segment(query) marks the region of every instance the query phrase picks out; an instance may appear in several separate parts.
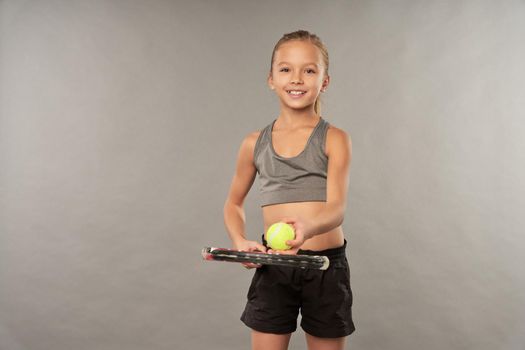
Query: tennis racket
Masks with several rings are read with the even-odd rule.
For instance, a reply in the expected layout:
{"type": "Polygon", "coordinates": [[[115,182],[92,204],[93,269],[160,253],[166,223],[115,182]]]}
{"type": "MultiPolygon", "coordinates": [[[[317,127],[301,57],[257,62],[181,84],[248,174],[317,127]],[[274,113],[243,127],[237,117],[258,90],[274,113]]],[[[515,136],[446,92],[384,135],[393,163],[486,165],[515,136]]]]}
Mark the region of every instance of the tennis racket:
{"type": "Polygon", "coordinates": [[[266,265],[274,265],[301,268],[305,268],[325,270],[329,267],[329,260],[327,256],[309,255],[297,255],[275,254],[271,254],[260,252],[247,252],[224,248],[206,247],[202,249],[202,256],[204,260],[211,261],[219,261],[243,263],[252,263],[266,265]]]}

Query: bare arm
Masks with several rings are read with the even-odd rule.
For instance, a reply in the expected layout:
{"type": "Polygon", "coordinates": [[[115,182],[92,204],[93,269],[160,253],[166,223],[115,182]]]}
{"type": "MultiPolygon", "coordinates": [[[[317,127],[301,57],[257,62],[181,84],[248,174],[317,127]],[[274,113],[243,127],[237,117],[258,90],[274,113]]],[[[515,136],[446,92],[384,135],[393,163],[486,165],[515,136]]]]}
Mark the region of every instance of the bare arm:
{"type": "Polygon", "coordinates": [[[238,153],[236,168],[224,206],[223,210],[225,226],[231,239],[235,249],[252,251],[257,250],[266,251],[265,247],[261,244],[256,242],[247,240],[245,230],[245,224],[246,220],[243,205],[246,197],[254,181],[256,173],[256,169],[253,160],[253,152],[259,133],[256,132],[249,135],[243,140],[238,153]]]}
{"type": "Polygon", "coordinates": [[[327,137],[326,151],[329,158],[328,164],[327,185],[327,197],[326,206],[316,216],[312,218],[312,225],[306,234],[306,238],[329,231],[341,225],[343,221],[346,208],[347,196],[349,181],[349,171],[351,159],[351,138],[342,130],[335,128],[329,130],[329,137],[327,137]]]}

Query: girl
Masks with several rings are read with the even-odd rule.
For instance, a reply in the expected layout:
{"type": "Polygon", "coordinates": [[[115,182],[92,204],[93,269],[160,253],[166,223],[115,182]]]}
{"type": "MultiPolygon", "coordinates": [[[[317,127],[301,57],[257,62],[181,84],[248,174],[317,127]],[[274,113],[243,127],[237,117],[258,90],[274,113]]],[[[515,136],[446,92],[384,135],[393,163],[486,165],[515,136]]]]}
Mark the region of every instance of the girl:
{"type": "Polygon", "coordinates": [[[325,255],[330,258],[330,268],[325,271],[250,264],[243,264],[248,268],[257,268],[248,292],[248,302],[240,319],[252,330],[252,349],[287,349],[292,332],[296,330],[298,311],[302,314],[301,326],[305,331],[308,348],[312,350],[344,349],[345,337],[355,330],[351,315],[352,297],[348,264],[345,253],[346,243],[341,227],[345,210],[351,154],[351,139],[344,131],[329,124],[319,115],[319,95],[327,89],[329,83],[327,51],[319,37],[306,31],[300,30],[283,36],[274,47],[267,81],[270,89],[275,91],[280,103],[280,115],[262,130],[247,135],[242,142],[238,155],[236,169],[224,207],[224,221],[234,248],[243,251],[259,251],[283,254],[306,254],[325,255]],[[265,232],[274,222],[286,222],[294,227],[296,239],[286,242],[293,248],[286,251],[272,251],[263,244],[246,239],[243,203],[254,181],[259,172],[262,207],[265,232]]]}

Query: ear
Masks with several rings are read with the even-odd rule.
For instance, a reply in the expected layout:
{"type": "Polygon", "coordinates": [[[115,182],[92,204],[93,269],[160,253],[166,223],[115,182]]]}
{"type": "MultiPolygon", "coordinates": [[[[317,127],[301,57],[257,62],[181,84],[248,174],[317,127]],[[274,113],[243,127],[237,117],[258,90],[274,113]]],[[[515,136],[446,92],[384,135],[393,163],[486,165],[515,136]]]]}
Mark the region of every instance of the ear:
{"type": "Polygon", "coordinates": [[[273,82],[272,73],[270,70],[267,80],[267,83],[271,90],[274,90],[273,82]]]}
{"type": "Polygon", "coordinates": [[[322,84],[321,91],[325,91],[329,84],[330,80],[330,76],[328,75],[327,74],[323,80],[322,84]]]}

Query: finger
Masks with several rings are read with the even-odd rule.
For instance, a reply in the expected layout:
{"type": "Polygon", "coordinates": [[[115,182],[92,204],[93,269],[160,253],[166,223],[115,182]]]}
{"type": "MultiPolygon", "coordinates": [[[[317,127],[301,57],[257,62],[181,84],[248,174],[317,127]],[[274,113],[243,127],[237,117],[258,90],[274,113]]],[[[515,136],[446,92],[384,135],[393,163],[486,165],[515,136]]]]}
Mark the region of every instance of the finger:
{"type": "Polygon", "coordinates": [[[286,241],[286,244],[291,247],[293,248],[295,247],[299,247],[303,244],[303,240],[299,239],[293,239],[295,240],[290,240],[286,241]]]}
{"type": "Polygon", "coordinates": [[[259,243],[258,242],[256,247],[259,251],[263,252],[267,252],[267,248],[263,245],[259,243]]]}
{"type": "Polygon", "coordinates": [[[253,252],[258,251],[258,247],[256,246],[251,246],[246,250],[249,252],[253,252]]]}
{"type": "Polygon", "coordinates": [[[277,254],[290,255],[296,255],[298,250],[299,249],[289,249],[287,250],[281,250],[277,251],[276,255],[277,254]]]}

